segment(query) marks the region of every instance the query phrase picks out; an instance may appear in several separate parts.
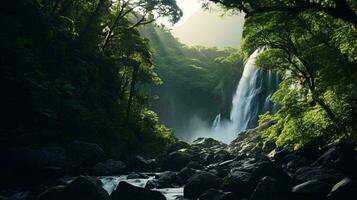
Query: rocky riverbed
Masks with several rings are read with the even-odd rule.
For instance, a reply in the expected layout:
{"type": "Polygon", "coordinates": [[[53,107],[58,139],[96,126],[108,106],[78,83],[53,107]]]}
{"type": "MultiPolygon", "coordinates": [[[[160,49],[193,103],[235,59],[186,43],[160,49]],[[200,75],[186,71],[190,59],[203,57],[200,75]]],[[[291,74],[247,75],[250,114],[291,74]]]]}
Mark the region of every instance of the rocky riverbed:
{"type": "Polygon", "coordinates": [[[98,145],[84,142],[76,142],[65,147],[53,147],[34,149],[10,150],[2,155],[3,162],[1,171],[3,179],[0,192],[0,199],[23,200],[70,200],[74,199],[99,200],[169,200],[182,199],[217,200],[284,200],[288,199],[299,200],[342,200],[357,199],[357,185],[356,180],[357,170],[356,151],[351,145],[340,143],[324,147],[311,144],[297,151],[289,151],[282,149],[276,149],[273,144],[263,143],[253,129],[243,133],[229,145],[222,143],[211,138],[199,138],[191,144],[179,142],[171,146],[170,150],[163,156],[155,158],[145,158],[139,155],[132,156],[128,159],[120,161],[105,157],[104,152],[98,145]]]}

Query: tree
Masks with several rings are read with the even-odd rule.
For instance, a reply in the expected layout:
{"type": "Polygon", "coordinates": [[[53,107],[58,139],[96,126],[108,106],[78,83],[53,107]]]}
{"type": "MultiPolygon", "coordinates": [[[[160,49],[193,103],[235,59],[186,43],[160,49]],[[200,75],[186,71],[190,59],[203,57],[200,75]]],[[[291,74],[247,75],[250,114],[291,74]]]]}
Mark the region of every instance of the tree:
{"type": "Polygon", "coordinates": [[[236,9],[242,11],[246,13],[248,17],[253,15],[278,11],[278,12],[301,13],[310,10],[317,11],[321,11],[334,17],[339,18],[347,22],[357,25],[357,20],[356,7],[357,5],[355,0],[264,0],[260,1],[250,0],[208,0],[215,3],[219,3],[230,9],[236,9]]]}

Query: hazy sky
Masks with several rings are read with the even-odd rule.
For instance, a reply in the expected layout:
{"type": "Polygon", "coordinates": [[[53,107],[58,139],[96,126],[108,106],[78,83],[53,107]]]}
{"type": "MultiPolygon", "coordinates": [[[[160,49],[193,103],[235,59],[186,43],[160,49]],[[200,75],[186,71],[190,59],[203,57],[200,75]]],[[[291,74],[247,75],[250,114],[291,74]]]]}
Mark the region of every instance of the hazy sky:
{"type": "Polygon", "coordinates": [[[234,16],[221,16],[223,11],[220,11],[215,9],[208,11],[201,8],[201,4],[200,0],[176,0],[178,5],[182,10],[184,15],[178,23],[171,27],[172,28],[171,33],[183,43],[190,46],[199,45],[209,47],[213,47],[213,46],[221,48],[229,46],[234,47],[239,47],[241,38],[243,25],[244,21],[244,14],[238,14],[234,16]]]}
{"type": "Polygon", "coordinates": [[[184,15],[183,16],[177,24],[175,24],[175,26],[179,26],[183,24],[187,19],[195,13],[201,8],[201,3],[200,5],[199,0],[176,0],[176,1],[178,5],[181,9],[182,10],[184,15]]]}

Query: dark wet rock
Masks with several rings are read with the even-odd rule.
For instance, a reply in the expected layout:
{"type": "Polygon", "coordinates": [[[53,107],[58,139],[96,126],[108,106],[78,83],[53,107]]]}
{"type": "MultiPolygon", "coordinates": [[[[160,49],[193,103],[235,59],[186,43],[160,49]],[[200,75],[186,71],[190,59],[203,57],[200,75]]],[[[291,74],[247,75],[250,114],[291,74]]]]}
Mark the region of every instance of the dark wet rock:
{"type": "Polygon", "coordinates": [[[137,187],[125,182],[120,182],[117,187],[110,196],[110,200],[166,200],[165,196],[161,193],[157,191],[149,190],[151,189],[137,187]]]}
{"type": "Polygon", "coordinates": [[[269,153],[269,157],[273,158],[274,162],[278,164],[282,164],[282,163],[286,162],[285,157],[290,153],[289,151],[285,149],[279,150],[276,149],[274,150],[273,151],[269,153]]]}
{"type": "Polygon", "coordinates": [[[200,200],[233,200],[235,199],[232,193],[226,192],[224,192],[220,190],[212,189],[210,189],[206,191],[197,199],[200,200]]]}
{"type": "Polygon", "coordinates": [[[155,170],[156,167],[157,169],[157,164],[158,166],[156,159],[149,159],[144,157],[140,155],[131,155],[129,156],[128,156],[126,161],[129,169],[133,171],[150,171],[155,170]]]}
{"type": "Polygon", "coordinates": [[[330,185],[322,181],[315,179],[313,179],[295,186],[292,190],[293,195],[296,199],[307,200],[315,200],[324,199],[330,190],[330,185]]]}
{"type": "Polygon", "coordinates": [[[150,189],[154,189],[158,187],[157,182],[157,180],[155,179],[151,179],[153,180],[148,180],[145,186],[145,188],[150,189]]]}
{"type": "Polygon", "coordinates": [[[288,193],[287,188],[286,188],[282,185],[286,183],[280,183],[275,179],[271,177],[263,177],[256,187],[253,192],[250,198],[250,200],[273,200],[284,199],[284,196],[288,193]]]}
{"type": "Polygon", "coordinates": [[[270,152],[276,148],[275,142],[271,141],[264,141],[263,144],[262,148],[263,152],[268,153],[270,152]]]}
{"type": "Polygon", "coordinates": [[[99,176],[118,175],[120,175],[126,172],[127,167],[125,163],[121,161],[116,161],[111,159],[104,162],[97,163],[91,170],[92,174],[99,176]]]}
{"type": "Polygon", "coordinates": [[[71,170],[71,171],[84,169],[94,165],[100,161],[104,161],[106,156],[104,151],[103,150],[99,145],[92,143],[80,141],[76,141],[69,143],[66,147],[67,164],[71,170]]]}
{"type": "Polygon", "coordinates": [[[184,197],[187,198],[197,198],[207,190],[210,189],[220,189],[222,183],[222,179],[217,176],[207,172],[202,171],[197,173],[190,178],[184,188],[184,197]]]}
{"type": "Polygon", "coordinates": [[[185,167],[192,159],[193,157],[192,153],[187,150],[178,150],[180,151],[176,151],[169,154],[163,158],[162,158],[161,162],[161,166],[163,170],[176,171],[178,171],[185,167]]]}
{"type": "Polygon", "coordinates": [[[335,184],[327,196],[327,199],[330,200],[352,200],[356,199],[357,195],[357,185],[356,181],[351,179],[352,178],[344,178],[344,179],[335,184]]]}
{"type": "Polygon", "coordinates": [[[203,167],[199,162],[195,161],[192,161],[188,163],[186,167],[189,168],[200,170],[204,168],[203,167]]]}
{"type": "Polygon", "coordinates": [[[45,147],[36,149],[32,148],[27,148],[22,148],[7,150],[0,152],[0,158],[1,162],[0,169],[0,176],[2,180],[0,183],[0,187],[3,188],[10,186],[24,185],[28,185],[32,186],[40,184],[50,184],[65,174],[66,170],[66,156],[65,149],[60,147],[45,147]]]}
{"type": "Polygon", "coordinates": [[[344,175],[332,169],[330,169],[323,167],[303,167],[296,171],[296,172],[293,177],[293,183],[296,184],[300,184],[308,181],[314,179],[316,179],[329,184],[334,184],[340,180],[344,178],[344,175]]]}
{"type": "Polygon", "coordinates": [[[93,200],[109,200],[109,197],[106,191],[103,189],[98,180],[88,177],[82,176],[73,180],[72,182],[65,186],[59,186],[53,187],[47,190],[41,194],[39,195],[38,200],[76,200],[80,199],[93,200]]]}
{"type": "Polygon", "coordinates": [[[338,170],[340,170],[347,173],[355,173],[356,175],[355,171],[357,167],[356,152],[352,146],[344,143],[338,143],[329,148],[314,162],[314,166],[323,166],[338,170]]]}
{"type": "Polygon", "coordinates": [[[170,171],[166,171],[168,172],[164,172],[157,175],[157,179],[155,180],[156,184],[156,188],[171,188],[176,187],[182,185],[184,181],[177,175],[177,173],[170,171]]]}
{"type": "Polygon", "coordinates": [[[181,149],[185,149],[190,148],[190,145],[189,144],[185,142],[180,140],[180,141],[177,142],[169,146],[168,151],[169,153],[180,150],[181,149]]]}
{"type": "Polygon", "coordinates": [[[224,179],[222,186],[222,188],[226,191],[234,192],[237,196],[241,197],[245,197],[246,196],[252,192],[257,183],[254,179],[251,173],[240,171],[234,171],[230,173],[229,173],[224,179]]]}
{"type": "Polygon", "coordinates": [[[150,177],[146,175],[145,174],[136,172],[135,172],[130,173],[127,177],[127,179],[145,179],[150,177]]]}
{"type": "Polygon", "coordinates": [[[202,138],[198,138],[191,143],[191,147],[195,147],[201,149],[206,149],[208,148],[218,150],[216,149],[221,149],[226,147],[227,145],[219,141],[215,140],[212,138],[206,138],[200,137],[202,138]]]}
{"type": "Polygon", "coordinates": [[[236,170],[251,173],[253,181],[257,184],[263,177],[268,176],[276,179],[281,182],[284,182],[289,183],[290,179],[289,175],[285,173],[285,172],[270,161],[264,161],[262,160],[266,158],[261,158],[257,161],[256,157],[255,159],[246,159],[246,162],[239,166],[234,168],[232,168],[232,172],[236,170]]]}
{"type": "Polygon", "coordinates": [[[183,170],[182,168],[178,174],[178,176],[182,178],[182,179],[186,181],[191,177],[198,171],[192,168],[186,167],[183,168],[183,170]]]}
{"type": "Polygon", "coordinates": [[[1,195],[0,196],[0,200],[7,200],[10,199],[1,195]]]}

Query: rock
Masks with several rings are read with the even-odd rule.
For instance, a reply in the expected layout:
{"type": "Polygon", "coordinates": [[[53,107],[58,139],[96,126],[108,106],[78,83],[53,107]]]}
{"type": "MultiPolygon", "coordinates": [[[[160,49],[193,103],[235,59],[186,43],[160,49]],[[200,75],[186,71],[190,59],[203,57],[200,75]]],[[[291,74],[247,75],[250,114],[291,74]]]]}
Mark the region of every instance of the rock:
{"type": "Polygon", "coordinates": [[[147,159],[140,155],[130,155],[126,161],[127,161],[129,170],[136,171],[150,171],[154,170],[157,166],[157,162],[156,159],[147,159]]]}
{"type": "Polygon", "coordinates": [[[161,193],[157,191],[149,190],[151,189],[137,187],[125,182],[120,182],[117,187],[110,196],[110,200],[166,200],[165,196],[161,193]]]}
{"type": "Polygon", "coordinates": [[[46,147],[35,149],[26,147],[22,148],[12,149],[0,152],[0,158],[1,162],[0,169],[0,176],[2,180],[0,184],[0,188],[5,187],[21,185],[23,186],[26,185],[33,186],[43,184],[51,184],[66,173],[66,154],[64,148],[52,146],[53,147],[46,147]],[[5,184],[3,187],[1,184],[5,184]]]}
{"type": "Polygon", "coordinates": [[[220,189],[222,183],[222,179],[214,175],[207,172],[202,172],[197,173],[190,178],[184,188],[184,197],[187,198],[197,198],[207,190],[210,189],[220,189]]]}
{"type": "Polygon", "coordinates": [[[102,187],[99,183],[98,180],[88,177],[84,176],[80,176],[72,181],[72,182],[65,186],[59,186],[53,187],[47,190],[41,194],[39,195],[38,200],[76,200],[80,199],[93,200],[109,200],[109,197],[107,193],[102,187]]]}
{"type": "Polygon", "coordinates": [[[127,177],[127,179],[146,179],[150,177],[146,175],[141,173],[135,172],[130,173],[127,177]]]}
{"type": "Polygon", "coordinates": [[[145,186],[145,188],[149,189],[153,189],[157,188],[157,180],[148,180],[145,186]]]}
{"type": "Polygon", "coordinates": [[[355,181],[350,178],[345,178],[339,182],[335,184],[327,196],[327,199],[330,200],[353,200],[356,198],[357,194],[357,185],[356,181],[355,181]]]}
{"type": "Polygon", "coordinates": [[[263,177],[256,187],[253,192],[250,198],[250,200],[273,200],[284,199],[282,198],[286,193],[286,189],[284,192],[284,189],[282,190],[281,184],[275,179],[271,177],[263,177]]]}
{"type": "Polygon", "coordinates": [[[200,170],[203,169],[203,166],[199,163],[196,161],[192,161],[188,163],[186,167],[189,168],[200,170]]]}
{"type": "Polygon", "coordinates": [[[178,174],[178,176],[182,178],[182,179],[186,181],[196,173],[196,170],[188,167],[186,167],[182,169],[181,170],[178,174]]]}
{"type": "Polygon", "coordinates": [[[216,148],[225,148],[227,145],[223,143],[213,139],[214,138],[205,138],[201,137],[199,138],[198,138],[191,143],[191,146],[194,147],[201,149],[216,148]]]}
{"type": "Polygon", "coordinates": [[[223,192],[219,190],[213,189],[209,189],[201,195],[198,199],[199,200],[234,200],[233,194],[228,192],[223,192]]]}
{"type": "Polygon", "coordinates": [[[167,155],[167,156],[163,158],[161,162],[161,166],[163,170],[174,171],[178,171],[185,167],[192,159],[193,157],[193,155],[188,152],[184,151],[176,151],[167,155]]]}
{"type": "Polygon", "coordinates": [[[224,178],[224,180],[222,186],[222,187],[225,191],[229,191],[234,193],[239,197],[244,197],[250,194],[253,190],[256,185],[256,183],[251,173],[240,171],[234,171],[230,173],[224,178]]]}
{"type": "Polygon", "coordinates": [[[68,163],[70,169],[73,170],[77,171],[94,165],[99,162],[104,160],[106,156],[102,148],[96,144],[87,142],[79,141],[74,141],[67,145],[66,147],[67,165],[68,163]]]}
{"type": "Polygon", "coordinates": [[[125,171],[126,173],[126,165],[125,163],[121,161],[116,161],[111,159],[104,162],[97,163],[91,170],[93,174],[99,176],[118,175],[123,174],[125,171]]]}
{"type": "Polygon", "coordinates": [[[190,145],[189,144],[185,142],[180,140],[180,141],[177,142],[169,146],[168,150],[168,154],[169,153],[180,150],[181,149],[186,149],[190,147],[190,145]]]}
{"type": "Polygon", "coordinates": [[[292,190],[293,196],[298,199],[309,200],[313,200],[324,199],[327,194],[330,190],[330,188],[329,184],[326,184],[326,183],[316,179],[313,179],[295,186],[292,190]]]}
{"type": "Polygon", "coordinates": [[[308,181],[314,179],[316,179],[326,183],[330,184],[331,186],[340,180],[344,178],[344,175],[332,169],[330,169],[323,167],[303,167],[296,171],[296,172],[293,177],[293,183],[296,184],[300,184],[308,181]]]}
{"type": "Polygon", "coordinates": [[[183,184],[183,180],[179,178],[175,172],[167,171],[168,172],[164,172],[158,175],[157,176],[156,184],[156,188],[171,188],[179,186],[182,184],[183,184]]]}
{"type": "Polygon", "coordinates": [[[338,170],[340,170],[347,173],[355,173],[355,169],[357,168],[356,152],[352,146],[344,143],[340,143],[336,144],[331,147],[325,152],[315,161],[313,165],[316,166],[321,166],[321,165],[326,167],[331,168],[338,170]]]}
{"type": "MultiPolygon", "coordinates": [[[[257,156],[253,158],[247,158],[245,162],[243,162],[240,166],[236,167],[233,168],[232,171],[236,170],[250,173],[252,176],[252,180],[256,185],[263,177],[268,176],[274,178],[280,182],[284,182],[288,183],[290,182],[290,178],[282,169],[278,168],[275,164],[268,160],[267,159],[266,157],[261,157],[257,156]]],[[[230,164],[233,165],[234,163],[230,164]]]]}
{"type": "Polygon", "coordinates": [[[263,144],[262,148],[263,152],[268,153],[270,152],[276,148],[275,142],[271,141],[264,141],[263,144]]]}

